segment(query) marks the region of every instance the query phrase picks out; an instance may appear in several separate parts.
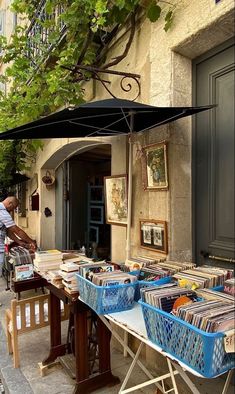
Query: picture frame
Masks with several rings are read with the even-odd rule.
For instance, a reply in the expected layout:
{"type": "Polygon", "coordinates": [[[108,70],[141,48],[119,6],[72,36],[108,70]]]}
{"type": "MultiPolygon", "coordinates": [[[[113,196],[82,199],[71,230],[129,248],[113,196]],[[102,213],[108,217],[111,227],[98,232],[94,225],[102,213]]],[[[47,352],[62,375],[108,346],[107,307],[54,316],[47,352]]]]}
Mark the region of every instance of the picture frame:
{"type": "Polygon", "coordinates": [[[127,176],[125,173],[124,175],[120,175],[104,177],[105,204],[106,220],[107,224],[113,224],[117,225],[126,226],[127,224],[127,176]]]}
{"type": "Polygon", "coordinates": [[[142,248],[150,249],[153,250],[166,254],[168,253],[167,226],[167,225],[166,221],[159,220],[145,219],[141,219],[140,222],[140,244],[142,248]]]}
{"type": "Polygon", "coordinates": [[[168,182],[168,178],[167,155],[167,144],[164,140],[163,142],[155,144],[148,145],[143,148],[143,160],[142,164],[143,166],[142,170],[143,174],[143,182],[144,190],[168,190],[169,185],[168,182]]]}
{"type": "Polygon", "coordinates": [[[103,186],[94,186],[90,185],[89,188],[89,200],[91,204],[97,204],[104,203],[103,186]]]}
{"type": "Polygon", "coordinates": [[[103,206],[95,205],[91,205],[89,211],[89,221],[90,223],[99,224],[103,224],[104,221],[103,206]]]}

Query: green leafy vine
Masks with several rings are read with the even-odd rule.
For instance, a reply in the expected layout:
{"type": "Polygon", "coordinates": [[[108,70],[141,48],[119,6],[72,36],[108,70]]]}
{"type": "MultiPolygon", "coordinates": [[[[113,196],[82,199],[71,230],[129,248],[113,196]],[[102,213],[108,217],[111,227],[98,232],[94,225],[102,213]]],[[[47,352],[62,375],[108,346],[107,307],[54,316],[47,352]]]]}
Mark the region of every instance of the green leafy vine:
{"type": "MultiPolygon", "coordinates": [[[[166,1],[148,0],[46,0],[43,21],[37,12],[42,5],[43,1],[31,0],[13,0],[11,4],[12,11],[16,13],[21,22],[15,29],[9,42],[4,36],[0,36],[0,62],[6,65],[4,75],[0,75],[0,82],[8,84],[9,88],[6,95],[0,92],[0,132],[7,130],[40,118],[66,105],[78,105],[84,101],[84,93],[82,85],[73,73],[68,71],[65,67],[73,69],[77,64],[97,66],[105,65],[109,43],[114,37],[118,29],[126,25],[128,19],[144,10],[145,14],[152,22],[156,22],[160,17],[165,19],[165,31],[169,29],[173,20],[175,5],[166,1]],[[38,30],[30,39],[30,47],[28,38],[30,29],[29,21],[38,26],[38,30]],[[47,29],[47,45],[41,41],[40,29],[47,29]],[[62,36],[61,32],[61,26],[66,26],[66,30],[62,36]],[[40,55],[35,61],[35,47],[40,55]],[[59,7],[59,14],[54,11],[59,7]]],[[[38,149],[43,147],[41,142],[33,140],[24,140],[19,142],[5,141],[0,142],[0,188],[9,184],[14,173],[27,169],[28,160],[35,157],[38,149]]],[[[116,58],[116,63],[122,60],[129,50],[133,36],[131,36],[123,55],[116,58]]],[[[115,61],[108,65],[114,65],[115,61]]]]}

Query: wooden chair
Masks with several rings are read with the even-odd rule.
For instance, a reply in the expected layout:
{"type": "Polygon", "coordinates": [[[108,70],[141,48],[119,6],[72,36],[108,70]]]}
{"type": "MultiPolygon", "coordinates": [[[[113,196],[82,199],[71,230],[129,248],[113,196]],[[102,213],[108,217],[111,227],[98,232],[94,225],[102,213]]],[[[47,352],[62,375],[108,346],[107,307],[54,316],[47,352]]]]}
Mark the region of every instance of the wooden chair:
{"type": "MultiPolygon", "coordinates": [[[[18,336],[25,333],[47,326],[50,324],[49,318],[50,314],[50,298],[49,294],[44,294],[38,296],[21,300],[17,300],[15,299],[11,301],[11,309],[6,309],[6,323],[7,341],[9,354],[13,354],[14,368],[18,368],[20,364],[19,359],[18,336]]],[[[61,320],[66,320],[69,316],[69,306],[64,304],[64,309],[61,309],[61,320]]]]}

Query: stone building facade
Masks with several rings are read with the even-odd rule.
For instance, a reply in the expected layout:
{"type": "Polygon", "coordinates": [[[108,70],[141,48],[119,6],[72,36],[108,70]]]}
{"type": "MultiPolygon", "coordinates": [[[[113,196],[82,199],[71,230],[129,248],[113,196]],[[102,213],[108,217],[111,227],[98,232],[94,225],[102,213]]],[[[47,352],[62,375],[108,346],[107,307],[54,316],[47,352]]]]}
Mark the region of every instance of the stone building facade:
{"type": "MultiPolygon", "coordinates": [[[[134,40],[127,57],[118,65],[117,69],[141,75],[141,94],[136,101],[161,107],[196,105],[196,100],[194,66],[200,58],[222,47],[234,37],[234,0],[183,0],[177,5],[173,27],[166,33],[163,29],[163,20],[153,24],[147,20],[139,19],[134,40]]],[[[135,256],[143,253],[140,243],[139,219],[150,219],[167,221],[168,230],[168,258],[184,261],[195,260],[193,241],[193,186],[194,182],[193,173],[192,156],[195,125],[192,118],[188,117],[134,136],[133,153],[133,192],[132,196],[133,206],[131,232],[131,255],[135,256]],[[166,140],[168,144],[168,157],[169,189],[160,191],[144,191],[143,185],[141,161],[138,156],[139,147],[157,143],[166,140]]],[[[44,140],[44,150],[39,153],[36,161],[28,174],[31,179],[26,186],[27,215],[23,218],[19,215],[16,219],[19,225],[32,237],[36,239],[39,246],[44,249],[58,247],[56,232],[63,221],[57,199],[58,184],[48,188],[41,180],[48,170],[57,177],[64,163],[74,157],[104,146],[109,146],[111,170],[110,175],[126,174],[128,170],[128,137],[121,136],[111,138],[107,137],[93,138],[44,140]],[[29,197],[35,192],[39,194],[39,211],[30,211],[29,197]],[[47,206],[53,214],[46,218],[44,211],[47,206]]],[[[126,254],[126,227],[111,225],[111,257],[113,262],[124,262],[126,254]]],[[[100,85],[89,82],[86,91],[88,101],[109,98],[100,85]]],[[[112,44],[109,57],[115,57],[123,46],[128,34],[123,31],[112,44]]],[[[120,98],[130,98],[119,90],[119,80],[113,80],[113,92],[120,98]]],[[[143,254],[150,256],[163,256],[151,250],[145,250],[143,254]]],[[[205,96],[204,105],[210,104],[205,96]]],[[[82,175],[77,173],[76,180],[82,175]]],[[[71,247],[68,241],[66,247],[71,247]]],[[[69,214],[73,215],[72,209],[69,214]]]]}

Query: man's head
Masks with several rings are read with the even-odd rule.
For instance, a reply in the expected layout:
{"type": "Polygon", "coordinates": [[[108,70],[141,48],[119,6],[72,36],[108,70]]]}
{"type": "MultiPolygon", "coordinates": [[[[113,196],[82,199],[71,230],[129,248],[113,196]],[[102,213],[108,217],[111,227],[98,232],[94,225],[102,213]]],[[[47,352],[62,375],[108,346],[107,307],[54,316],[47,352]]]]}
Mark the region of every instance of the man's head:
{"type": "Polygon", "coordinates": [[[6,208],[8,212],[14,211],[14,209],[16,209],[19,203],[18,199],[16,197],[12,196],[11,196],[9,197],[8,197],[2,202],[5,207],[6,208]]]}

